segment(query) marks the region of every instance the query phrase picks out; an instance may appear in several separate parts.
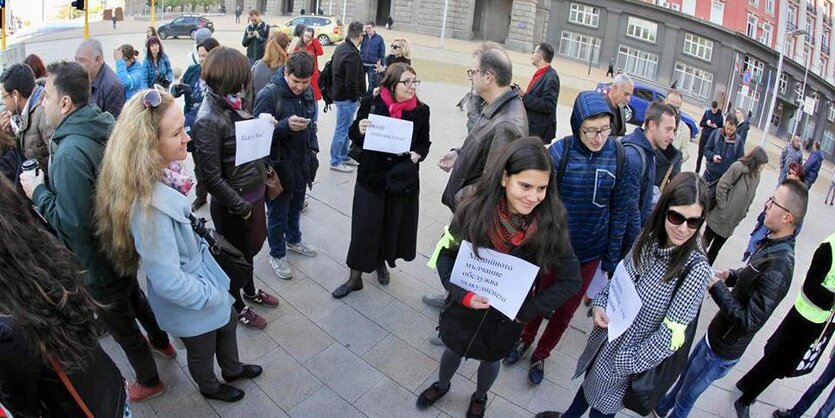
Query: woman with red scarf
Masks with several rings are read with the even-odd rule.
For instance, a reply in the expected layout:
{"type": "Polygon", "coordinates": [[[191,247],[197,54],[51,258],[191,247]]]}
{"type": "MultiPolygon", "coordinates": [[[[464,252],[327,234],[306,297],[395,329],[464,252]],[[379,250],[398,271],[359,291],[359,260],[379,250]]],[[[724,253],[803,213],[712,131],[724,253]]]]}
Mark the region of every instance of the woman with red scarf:
{"type": "Polygon", "coordinates": [[[449,229],[437,247],[429,265],[435,263],[442,282],[449,293],[446,306],[440,315],[440,336],[446,347],[441,359],[438,381],[422,392],[416,403],[418,409],[427,409],[449,391],[451,379],[464,357],[479,360],[476,389],[471,398],[467,418],[483,417],[487,402],[487,393],[498,375],[500,362],[513,348],[523,329],[525,323],[539,316],[548,317],[557,308],[579,291],[581,283],[579,263],[569,242],[566,211],[556,192],[556,185],[550,181],[552,166],[540,139],[536,137],[527,137],[512,142],[502,148],[496,160],[487,165],[475,192],[459,204],[449,229]],[[472,244],[475,251],[486,248],[522,259],[540,267],[540,273],[554,274],[555,279],[549,287],[543,287],[540,275],[535,281],[514,319],[490,306],[490,300],[451,283],[450,278],[461,243],[465,240],[472,244]]]}
{"type": "Polygon", "coordinates": [[[347,259],[350,275],[349,280],[333,291],[332,296],[338,299],[363,288],[362,274],[376,271],[379,284],[387,285],[390,279],[386,263],[393,267],[398,257],[410,262],[415,258],[419,211],[419,183],[418,166],[426,157],[430,148],[429,127],[430,109],[416,98],[416,89],[420,83],[413,68],[404,64],[396,64],[389,67],[384,76],[377,94],[363,99],[354,122],[349,131],[349,138],[356,147],[363,147],[366,131],[371,123],[367,117],[372,114],[413,122],[413,127],[410,151],[399,155],[371,150],[362,150],[354,194],[351,239],[347,259]]]}

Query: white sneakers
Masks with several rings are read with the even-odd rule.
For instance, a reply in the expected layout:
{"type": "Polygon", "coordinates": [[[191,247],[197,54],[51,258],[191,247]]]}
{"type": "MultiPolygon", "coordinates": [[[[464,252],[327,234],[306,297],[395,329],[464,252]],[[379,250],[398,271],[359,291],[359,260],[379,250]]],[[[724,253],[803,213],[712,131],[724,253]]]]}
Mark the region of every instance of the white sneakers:
{"type": "Polygon", "coordinates": [[[269,262],[277,276],[282,279],[287,280],[291,279],[293,275],[292,269],[290,267],[285,257],[279,258],[275,258],[270,255],[269,262]]]}

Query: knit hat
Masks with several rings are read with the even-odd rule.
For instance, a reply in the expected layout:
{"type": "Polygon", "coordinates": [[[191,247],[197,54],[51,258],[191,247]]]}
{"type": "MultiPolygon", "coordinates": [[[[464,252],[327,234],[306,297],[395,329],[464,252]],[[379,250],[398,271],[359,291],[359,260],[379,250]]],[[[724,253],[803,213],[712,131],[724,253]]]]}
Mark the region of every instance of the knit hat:
{"type": "Polygon", "coordinates": [[[207,28],[201,28],[195,32],[194,38],[195,40],[195,44],[198,44],[202,42],[207,39],[212,37],[212,32],[207,28]]]}

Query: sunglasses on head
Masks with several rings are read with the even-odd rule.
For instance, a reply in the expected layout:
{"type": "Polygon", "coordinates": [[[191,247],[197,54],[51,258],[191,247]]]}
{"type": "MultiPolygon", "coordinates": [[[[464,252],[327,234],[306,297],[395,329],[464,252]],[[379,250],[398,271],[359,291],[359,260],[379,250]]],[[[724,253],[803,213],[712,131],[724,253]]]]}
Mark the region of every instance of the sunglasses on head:
{"type": "Polygon", "coordinates": [[[686,222],[688,228],[694,230],[698,229],[705,218],[704,217],[688,218],[676,211],[672,210],[668,210],[666,214],[667,221],[676,226],[678,226],[686,222]]]}
{"type": "Polygon", "coordinates": [[[148,90],[143,94],[142,98],[142,102],[146,109],[155,109],[161,104],[162,100],[162,96],[165,92],[165,89],[161,86],[155,83],[154,88],[148,90]]]}

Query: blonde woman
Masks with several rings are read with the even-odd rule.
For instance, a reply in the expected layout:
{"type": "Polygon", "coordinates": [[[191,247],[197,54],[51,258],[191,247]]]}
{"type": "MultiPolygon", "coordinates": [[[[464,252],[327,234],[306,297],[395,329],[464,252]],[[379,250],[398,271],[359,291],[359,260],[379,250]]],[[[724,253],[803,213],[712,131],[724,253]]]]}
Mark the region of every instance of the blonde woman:
{"type": "Polygon", "coordinates": [[[285,33],[273,28],[270,33],[270,36],[266,44],[264,56],[256,62],[252,67],[252,75],[254,94],[257,94],[269,81],[276,72],[278,68],[284,65],[288,58],[288,52],[287,48],[290,43],[290,37],[285,33]]]}
{"type": "Polygon", "coordinates": [[[191,140],[185,130],[183,113],[171,95],[153,89],[139,92],[125,106],[106,147],[97,186],[96,214],[98,221],[98,235],[118,270],[134,275],[140,266],[146,273],[148,299],[161,328],[182,339],[187,351],[188,368],[203,397],[229,402],[239,401],[244,395],[243,391],[227,384],[220,383],[213,370],[213,358],[217,358],[224,379],[227,383],[242,378],[252,378],[262,374],[261,366],[243,364],[239,361],[236,337],[237,315],[232,308],[233,300],[228,291],[230,280],[214,260],[205,241],[194,232],[189,219],[190,205],[186,196],[194,182],[186,175],[180,163],[187,155],[186,144],[191,140]]]}
{"type": "Polygon", "coordinates": [[[396,38],[391,42],[389,50],[391,52],[386,56],[384,66],[378,63],[376,66],[376,73],[384,73],[389,66],[395,63],[403,63],[411,67],[411,49],[410,44],[406,38],[396,38]]]}

